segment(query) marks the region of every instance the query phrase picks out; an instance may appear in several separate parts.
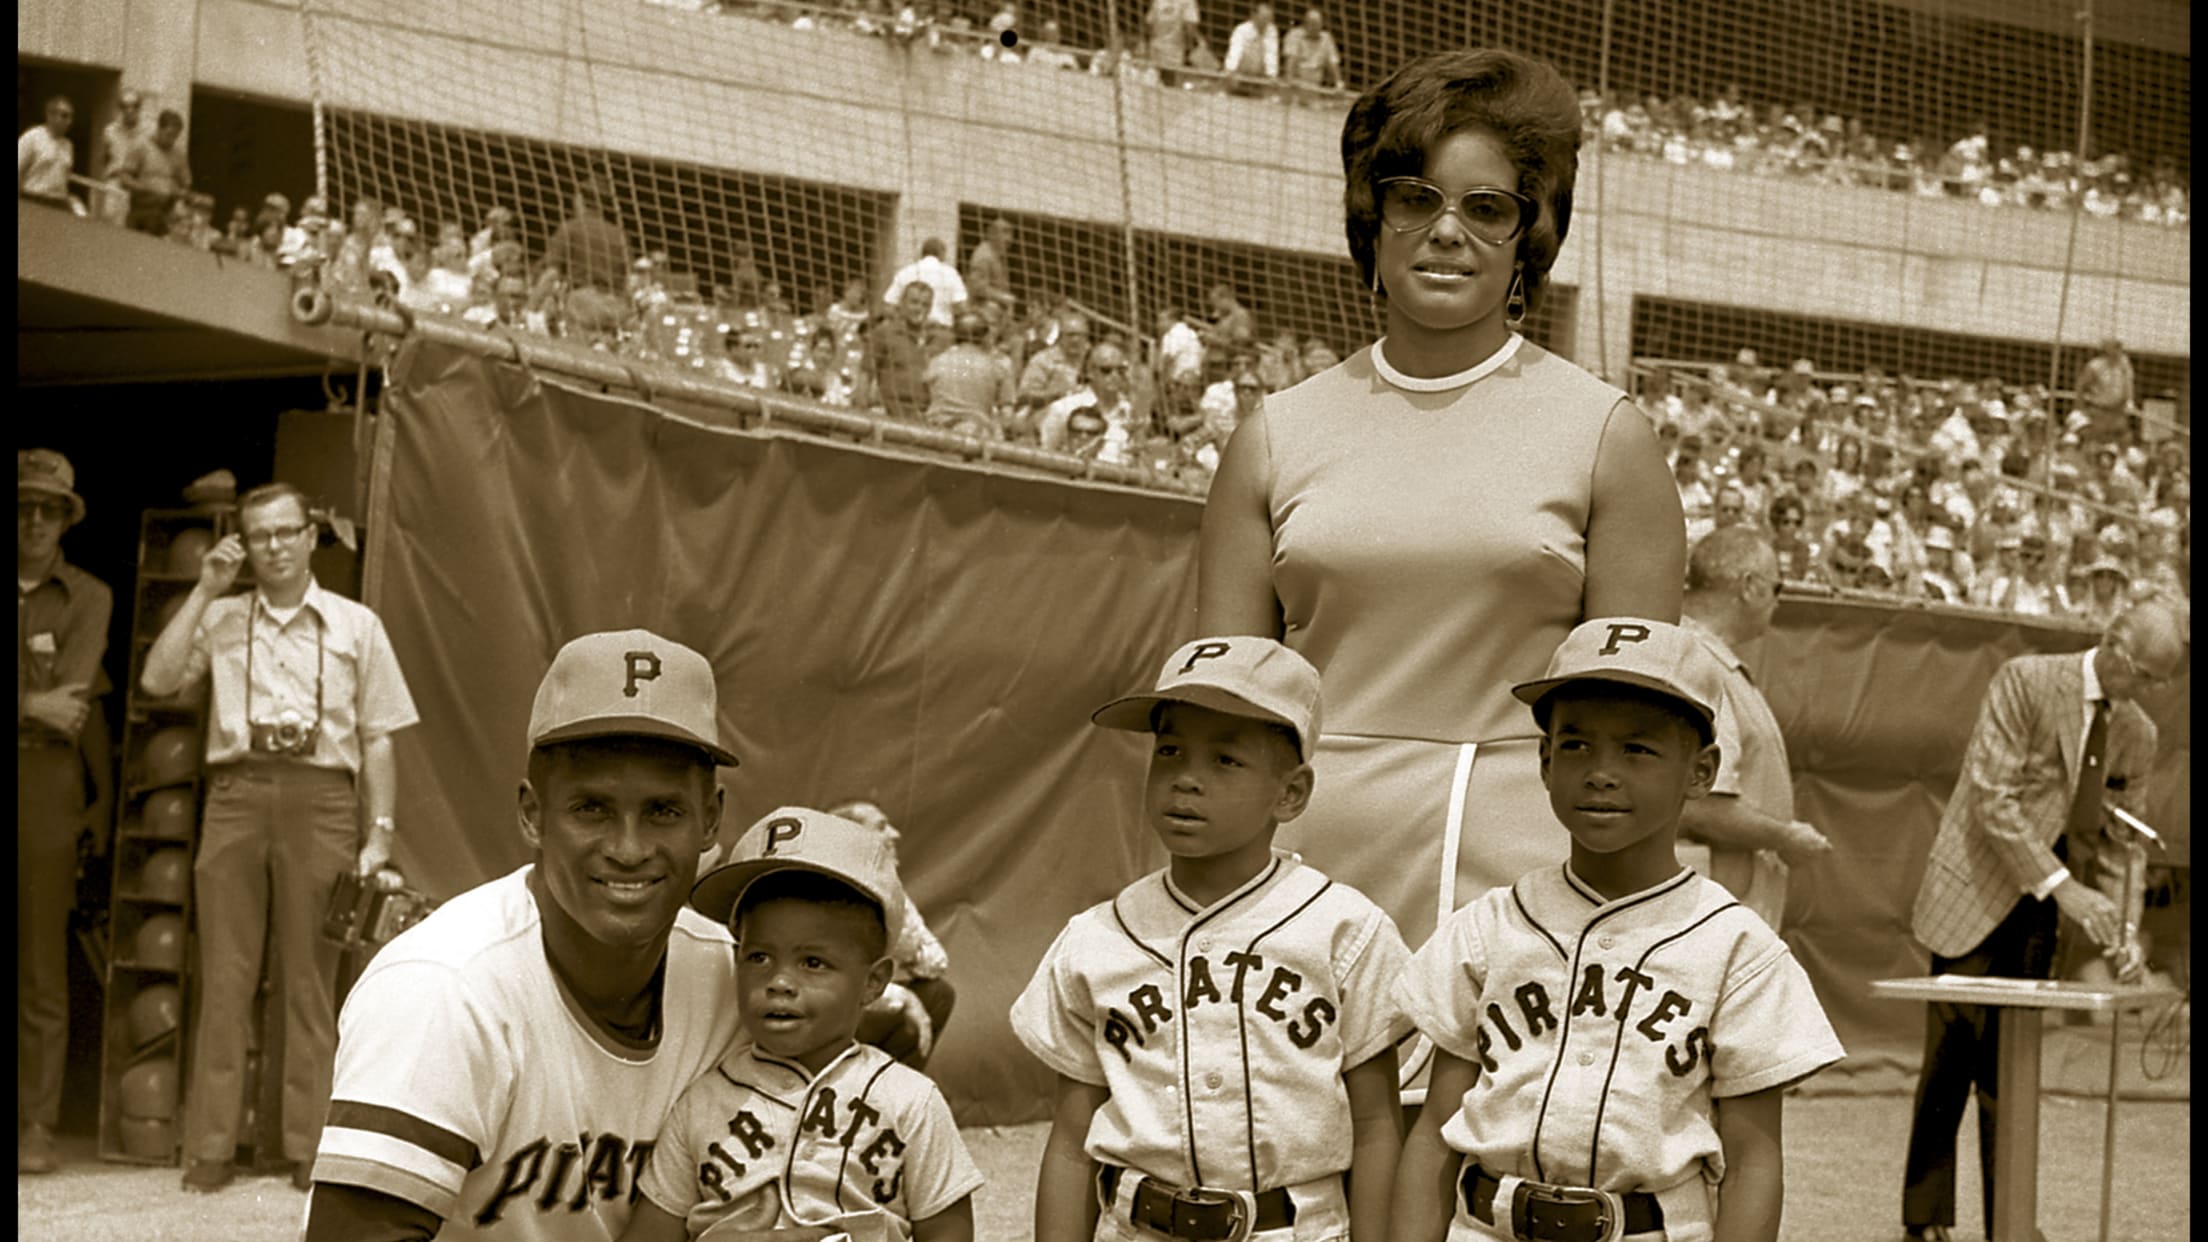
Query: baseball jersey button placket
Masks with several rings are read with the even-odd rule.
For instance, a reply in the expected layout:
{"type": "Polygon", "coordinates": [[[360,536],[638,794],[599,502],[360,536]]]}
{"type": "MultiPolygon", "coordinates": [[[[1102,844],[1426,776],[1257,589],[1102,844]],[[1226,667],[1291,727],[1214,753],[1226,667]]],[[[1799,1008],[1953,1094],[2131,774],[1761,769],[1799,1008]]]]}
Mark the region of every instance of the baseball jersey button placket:
{"type": "Polygon", "coordinates": [[[1224,1080],[1223,1075],[1215,1070],[1206,1074],[1204,1081],[1207,1088],[1213,1091],[1217,1091],[1222,1087],[1224,1080]]]}
{"type": "Polygon", "coordinates": [[[1599,936],[1598,942],[1600,947],[1606,949],[1613,947],[1614,941],[1613,937],[1606,935],[1599,936]]]}

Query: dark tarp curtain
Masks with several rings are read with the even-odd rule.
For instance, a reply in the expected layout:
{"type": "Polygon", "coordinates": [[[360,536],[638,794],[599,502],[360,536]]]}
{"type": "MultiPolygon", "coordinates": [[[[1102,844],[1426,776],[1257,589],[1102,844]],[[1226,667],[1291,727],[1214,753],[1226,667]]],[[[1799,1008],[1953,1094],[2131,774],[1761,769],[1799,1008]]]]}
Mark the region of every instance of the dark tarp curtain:
{"type": "MultiPolygon", "coordinates": [[[[444,897],[527,862],[514,811],[532,692],[558,645],[589,630],[644,626],[697,647],[720,672],[722,729],[742,765],[724,773],[731,833],[778,806],[865,797],[880,803],[902,830],[905,882],[949,952],[960,1001],[932,1071],[969,1125],[1043,1116],[1051,1078],[1010,1036],[1007,1007],[1065,919],[1164,859],[1137,817],[1145,741],[1086,723],[1098,702],[1144,683],[1192,624],[1196,502],[901,455],[796,435],[712,425],[728,415],[678,415],[416,339],[394,361],[378,440],[365,595],[385,620],[423,717],[399,738],[401,864],[419,887],[444,897]]],[[[2031,648],[2083,646],[2083,635],[1842,605],[1789,603],[1755,661],[1790,740],[1803,813],[1840,844],[1793,885],[1790,934],[1853,1054],[1867,1066],[1913,1064],[1921,1019],[1914,1011],[1863,997],[1864,979],[1923,970],[1904,932],[1907,907],[1981,690],[2000,658],[2031,648]]]]}

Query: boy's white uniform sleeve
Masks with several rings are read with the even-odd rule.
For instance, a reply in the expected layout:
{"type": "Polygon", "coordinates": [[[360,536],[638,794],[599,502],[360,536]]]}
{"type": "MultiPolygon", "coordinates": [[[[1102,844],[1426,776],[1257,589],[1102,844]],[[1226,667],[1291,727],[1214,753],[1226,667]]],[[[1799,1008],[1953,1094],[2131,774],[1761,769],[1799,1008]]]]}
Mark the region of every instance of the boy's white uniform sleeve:
{"type": "Polygon", "coordinates": [[[699,1153],[692,1145],[691,1136],[702,1132],[697,1114],[706,1094],[691,1087],[683,1091],[659,1132],[652,1151],[637,1182],[638,1193],[677,1218],[685,1217],[700,1202],[699,1153]]]}
{"type": "Polygon", "coordinates": [[[503,1033],[475,1006],[475,997],[459,974],[436,962],[403,962],[368,972],[349,994],[342,1011],[330,1106],[316,1161],[317,1180],[367,1187],[416,1204],[446,1219],[453,1215],[465,1178],[491,1149],[522,1069],[513,1062],[503,1033]]]}
{"type": "Polygon", "coordinates": [[[1416,1029],[1444,1051],[1469,1062],[1481,1059],[1476,1037],[1487,962],[1485,946],[1476,919],[1481,906],[1479,902],[1456,911],[1411,958],[1394,992],[1400,1006],[1416,1029]]]}
{"type": "Polygon", "coordinates": [[[905,1200],[913,1221],[922,1221],[937,1215],[973,1193],[986,1181],[962,1140],[956,1122],[940,1090],[930,1089],[907,1117],[904,1125],[908,1145],[904,1154],[905,1200]]]}
{"type": "Polygon", "coordinates": [[[1773,935],[1767,949],[1734,976],[1711,1018],[1710,1094],[1714,1098],[1734,1097],[1792,1083],[1845,1057],[1845,1051],[1831,1027],[1809,979],[1785,945],[1773,935]]]}
{"type": "Polygon", "coordinates": [[[1412,1027],[1397,997],[1395,983],[1404,976],[1412,957],[1391,917],[1375,906],[1368,912],[1362,945],[1353,945],[1354,957],[1339,973],[1343,1010],[1338,1019],[1344,1069],[1356,1068],[1398,1042],[1412,1027]]]}
{"type": "Polygon", "coordinates": [[[1081,919],[1068,924],[1046,952],[1031,981],[1015,1001],[1009,1014],[1013,1031],[1030,1052],[1059,1074],[1092,1085],[1106,1085],[1104,1070],[1096,1048],[1097,1031],[1091,994],[1075,963],[1081,919]]]}

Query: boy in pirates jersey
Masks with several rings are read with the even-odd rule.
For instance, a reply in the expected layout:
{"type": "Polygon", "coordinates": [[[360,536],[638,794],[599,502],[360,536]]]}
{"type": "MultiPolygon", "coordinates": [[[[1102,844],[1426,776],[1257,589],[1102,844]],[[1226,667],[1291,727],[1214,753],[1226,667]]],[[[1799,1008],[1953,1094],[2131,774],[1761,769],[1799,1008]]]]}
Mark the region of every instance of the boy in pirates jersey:
{"type": "Polygon", "coordinates": [[[1037,1179],[1036,1242],[1142,1242],[1170,1237],[1204,1242],[1249,1236],[1286,1242],[1382,1242],[1400,1131],[1394,1046],[1410,1029],[1388,994],[1409,956],[1390,918],[1366,897],[1271,847],[1277,825],[1301,813],[1313,788],[1308,754],[1318,735],[1320,675],[1301,656],[1274,640],[1247,636],[1194,640],[1167,660],[1154,692],[1114,700],[1092,717],[1103,726],[1155,734],[1143,808],[1171,863],[1071,920],[1010,1012],[1015,1033],[1058,1077],[1053,1124],[1037,1179]]]}
{"type": "Polygon", "coordinates": [[[1720,764],[1712,726],[1724,673],[1685,630],[1662,622],[1607,617],[1582,623],[1561,643],[1544,678],[1513,688],[1542,729],[1541,768],[1553,810],[1574,838],[1568,865],[1535,872],[1460,909],[1415,956],[1396,996],[1438,1051],[1425,1106],[1406,1141],[1398,1171],[1393,1237],[1413,1242],[1519,1238],[1528,1242],[1603,1242],[1623,1238],[1694,1242],[1770,1242],[1778,1236],[1783,1189],[1781,1091],[1843,1055],[1806,976],[1771,929],[1719,886],[1680,866],[1673,849],[1684,801],[1707,794],[1720,764]]]}
{"type": "Polygon", "coordinates": [[[621,1242],[811,1242],[847,1234],[852,1242],[972,1242],[971,1192],[983,1182],[933,1081],[854,1037],[864,1008],[888,983],[900,910],[892,839],[851,821],[806,808],[782,808],[755,824],[737,844],[729,861],[699,880],[692,902],[736,935],[739,1012],[747,1035],[679,1097],[638,1182],[641,1195],[621,1242]]]}

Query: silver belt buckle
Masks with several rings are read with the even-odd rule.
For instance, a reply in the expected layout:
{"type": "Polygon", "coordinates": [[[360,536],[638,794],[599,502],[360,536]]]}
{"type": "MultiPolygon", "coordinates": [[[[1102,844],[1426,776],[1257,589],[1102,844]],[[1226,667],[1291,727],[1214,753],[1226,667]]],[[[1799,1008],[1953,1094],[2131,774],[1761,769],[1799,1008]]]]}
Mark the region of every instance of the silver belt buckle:
{"type": "Polygon", "coordinates": [[[1254,1195],[1244,1192],[1196,1187],[1176,1189],[1172,1197],[1177,1205],[1185,1203],[1193,1207],[1208,1207],[1224,1204],[1230,1205],[1230,1232],[1223,1242],[1244,1242],[1251,1234],[1254,1224],[1254,1195]]]}
{"type": "MultiPolygon", "coordinates": [[[[1623,1225],[1622,1200],[1606,1192],[1590,1188],[1568,1187],[1527,1180],[1520,1184],[1525,1195],[1527,1222],[1532,1236],[1539,1238],[1560,1236],[1556,1233],[1541,1233],[1542,1219],[1537,1210],[1544,1206],[1556,1207],[1594,1205],[1597,1209],[1596,1234],[1584,1242],[1617,1242],[1622,1237],[1623,1225]]],[[[1559,1214],[1548,1219],[1560,1232],[1568,1222],[1559,1214]]]]}

